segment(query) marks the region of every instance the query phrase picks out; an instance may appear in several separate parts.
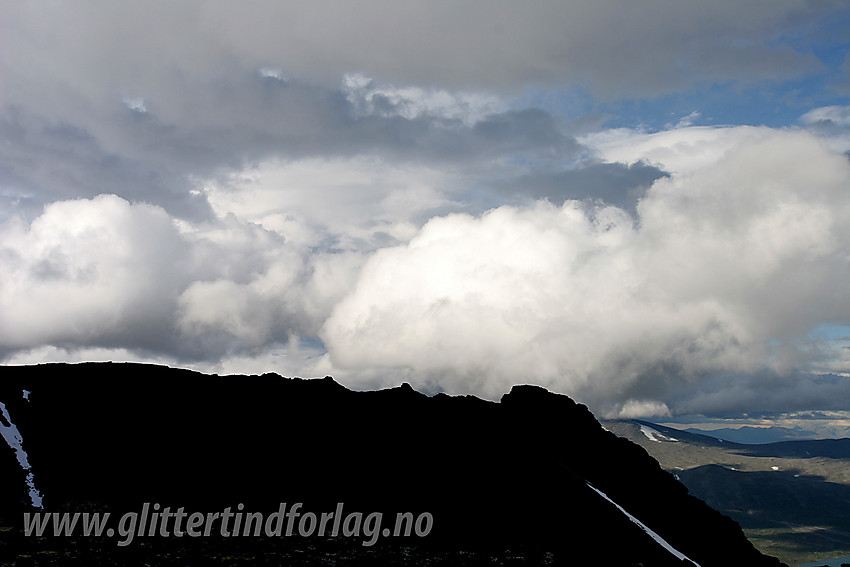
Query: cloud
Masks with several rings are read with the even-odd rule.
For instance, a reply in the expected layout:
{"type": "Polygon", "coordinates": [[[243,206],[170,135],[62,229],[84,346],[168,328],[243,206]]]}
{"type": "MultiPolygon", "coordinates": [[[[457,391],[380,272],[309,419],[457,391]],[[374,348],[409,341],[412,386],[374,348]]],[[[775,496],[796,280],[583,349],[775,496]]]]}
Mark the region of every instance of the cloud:
{"type": "Polygon", "coordinates": [[[832,125],[845,128],[850,127],[850,107],[833,105],[829,106],[816,108],[808,112],[801,117],[801,121],[805,124],[814,125],[821,124],[828,125],[832,125]]]}
{"type": "Polygon", "coordinates": [[[0,22],[0,235],[0,360],[17,361],[93,356],[161,361],[213,371],[272,370],[335,376],[354,385],[385,385],[405,379],[424,389],[498,396],[519,380],[538,381],[614,413],[630,408],[719,408],[734,393],[751,404],[782,405],[795,397],[816,405],[842,386],[804,378],[814,372],[842,376],[849,368],[836,340],[808,336],[818,324],[847,325],[847,228],[847,109],[815,91],[838,71],[808,45],[840,45],[836,23],[850,15],[844,2],[793,0],[695,3],[661,0],[643,6],[624,0],[518,3],[493,1],[405,3],[371,0],[350,6],[330,2],[127,4],[88,0],[70,5],[8,5],[0,22]],[[824,106],[801,117],[797,129],[695,126],[719,121],[694,93],[753,89],[790,82],[824,106]],[[603,129],[605,119],[637,125],[604,113],[654,107],[647,97],[678,100],[675,115],[650,120],[667,130],[651,133],[637,128],[603,129]],[[757,397],[756,386],[777,395],[757,397]]]}
{"type": "MultiPolygon", "coordinates": [[[[568,160],[581,148],[552,115],[538,109],[508,109],[494,103],[492,98],[371,83],[355,88],[345,80],[333,88],[296,80],[284,81],[234,69],[225,82],[206,76],[192,82],[181,77],[179,94],[157,89],[146,97],[118,97],[96,108],[83,108],[79,93],[68,92],[62,102],[33,98],[0,105],[0,133],[11,142],[0,154],[0,184],[35,201],[32,207],[59,199],[87,198],[110,192],[130,201],[145,201],[162,207],[170,214],[196,221],[214,218],[200,183],[230,177],[234,171],[249,170],[267,162],[317,160],[340,161],[362,159],[390,162],[396,167],[489,169],[500,162],[511,159],[568,160]]],[[[43,86],[45,90],[62,90],[68,86],[43,86]]]]}
{"type": "MultiPolygon", "coordinates": [[[[850,162],[808,132],[745,128],[681,128],[671,135],[635,139],[633,159],[669,154],[688,166],[661,177],[653,167],[648,184],[627,209],[596,199],[533,200],[467,212],[469,201],[458,198],[471,178],[467,171],[394,164],[372,158],[273,160],[197,183],[215,215],[211,220],[191,221],[170,216],[163,208],[106,195],[51,203],[32,222],[14,216],[2,224],[3,321],[0,332],[5,361],[22,361],[78,353],[162,361],[214,371],[242,368],[334,376],[353,387],[373,387],[407,380],[420,389],[498,397],[518,382],[535,382],[573,395],[606,415],[653,410],[720,412],[724,408],[799,409],[794,399],[827,410],[845,386],[846,359],[831,340],[810,334],[825,321],[846,325],[850,317],[847,287],[850,162]],[[810,374],[816,368],[835,373],[831,379],[810,374]]],[[[608,166],[630,171],[622,162],[608,166]]]]}
{"type": "Polygon", "coordinates": [[[140,98],[124,98],[123,101],[127,108],[131,110],[140,114],[144,114],[148,112],[144,102],[144,99],[140,98]]]}
{"type": "Polygon", "coordinates": [[[542,166],[529,173],[513,178],[507,177],[495,184],[496,189],[520,202],[538,199],[546,199],[555,204],[561,204],[567,200],[579,200],[602,201],[633,213],[637,203],[645,194],[652,182],[668,175],[664,170],[641,161],[637,161],[630,164],[619,162],[604,162],[591,159],[572,167],[553,170],[542,166]]]}
{"type": "Polygon", "coordinates": [[[447,121],[462,121],[466,126],[471,126],[492,114],[502,113],[508,110],[505,101],[493,95],[489,95],[479,92],[454,92],[443,89],[412,87],[399,88],[389,84],[380,84],[363,74],[348,74],[343,77],[343,90],[347,99],[352,105],[356,116],[362,117],[371,115],[398,116],[411,120],[424,116],[431,116],[447,121]]]}
{"type": "Polygon", "coordinates": [[[53,202],[30,224],[16,217],[2,224],[0,252],[0,305],[5,316],[0,321],[0,352],[15,360],[15,354],[48,345],[65,350],[137,352],[133,359],[148,357],[183,362],[203,360],[213,362],[248,349],[278,348],[299,334],[314,336],[362,262],[360,252],[317,252],[286,243],[282,235],[229,215],[211,222],[192,224],[174,219],[158,206],[129,202],[113,195],[102,195],[95,198],[53,202]]]}
{"type": "Polygon", "coordinates": [[[843,11],[833,3],[814,5],[798,0],[776,2],[688,4],[666,0],[640,9],[625,1],[516,4],[507,2],[421,3],[403,6],[382,0],[359,3],[356,9],[325,2],[288,2],[235,7],[223,2],[155,3],[143,6],[118,5],[92,0],[68,6],[9,5],[0,24],[4,86],[0,101],[0,136],[9,141],[0,154],[0,187],[15,196],[0,195],[1,215],[12,209],[31,220],[46,203],[112,193],[132,202],[150,202],[179,217],[196,221],[215,218],[203,194],[194,183],[271,160],[344,159],[366,155],[431,167],[475,166],[475,175],[511,161],[570,163],[583,151],[555,116],[536,108],[512,107],[511,98],[527,87],[579,87],[615,97],[650,95],[689,88],[700,81],[796,77],[819,67],[811,53],[790,49],[783,39],[790,28],[808,30],[804,25],[843,11]]]}
{"type": "Polygon", "coordinates": [[[164,348],[156,333],[174,308],[174,298],[185,277],[180,267],[186,263],[189,252],[172,220],[159,208],[141,204],[133,206],[114,196],[102,195],[86,201],[53,202],[30,225],[14,220],[2,225],[1,254],[2,270],[0,343],[4,349],[26,347],[44,343],[107,344],[129,344],[135,347],[164,348]]]}
{"type": "MultiPolygon", "coordinates": [[[[827,354],[804,344],[808,333],[823,320],[850,320],[850,294],[847,290],[850,205],[846,189],[850,176],[850,163],[804,132],[761,132],[754,138],[728,131],[734,143],[714,164],[656,181],[637,206],[638,224],[620,208],[567,201],[560,207],[542,201],[526,207],[502,206],[479,216],[456,214],[430,220],[408,244],[378,250],[364,266],[354,291],[336,306],[321,331],[333,365],[343,376],[374,368],[418,377],[422,387],[497,396],[513,383],[532,380],[597,405],[636,400],[676,399],[679,394],[720,381],[732,388],[718,390],[720,397],[742,386],[735,377],[750,374],[773,376],[781,383],[827,354]]],[[[761,403],[781,402],[765,395],[761,403]]]]}
{"type": "Polygon", "coordinates": [[[813,109],[800,117],[800,122],[809,130],[827,140],[832,150],[850,155],[850,106],[833,105],[813,109]]]}
{"type": "Polygon", "coordinates": [[[323,0],[314,2],[255,3],[237,6],[224,2],[183,2],[178,6],[165,2],[130,6],[94,1],[52,7],[49,17],[37,6],[23,5],[8,8],[2,35],[14,49],[17,73],[31,67],[65,78],[83,92],[120,88],[142,91],[161,84],[163,77],[215,75],[223,63],[279,70],[282,75],[324,78],[355,72],[407,83],[457,87],[512,88],[530,83],[545,84],[581,83],[600,93],[652,95],[689,86],[700,80],[742,80],[788,78],[819,68],[817,59],[784,38],[790,27],[813,35],[803,24],[842,12],[842,5],[828,2],[812,3],[801,0],[689,3],[663,0],[639,6],[625,0],[514,3],[505,1],[435,2],[407,4],[377,0],[345,6],[323,0]],[[151,61],[168,62],[155,67],[151,61]]]}
{"type": "Polygon", "coordinates": [[[794,411],[800,408],[820,408],[826,410],[842,410],[847,406],[841,402],[850,394],[850,382],[847,377],[830,374],[817,375],[803,372],[783,374],[768,373],[736,376],[715,376],[704,379],[700,388],[682,393],[676,403],[679,412],[729,417],[744,414],[757,415],[794,411]]]}
{"type": "Polygon", "coordinates": [[[719,160],[746,141],[756,141],[772,136],[775,130],[770,128],[738,126],[734,127],[703,127],[683,127],[651,133],[625,128],[604,130],[581,137],[579,141],[593,150],[599,158],[609,163],[642,164],[654,166],[666,172],[677,174],[684,174],[713,165],[719,160]]]}
{"type": "Polygon", "coordinates": [[[407,241],[429,217],[459,205],[450,198],[455,185],[459,183],[457,173],[425,165],[392,163],[373,155],[339,159],[269,160],[202,183],[205,196],[218,216],[223,218],[230,214],[278,233],[289,243],[304,247],[323,246],[334,249],[368,251],[384,246],[407,241]]]}
{"type": "Polygon", "coordinates": [[[663,417],[670,416],[670,411],[666,404],[655,401],[627,400],[622,406],[616,415],[617,419],[628,419],[652,417],[663,417]]]}

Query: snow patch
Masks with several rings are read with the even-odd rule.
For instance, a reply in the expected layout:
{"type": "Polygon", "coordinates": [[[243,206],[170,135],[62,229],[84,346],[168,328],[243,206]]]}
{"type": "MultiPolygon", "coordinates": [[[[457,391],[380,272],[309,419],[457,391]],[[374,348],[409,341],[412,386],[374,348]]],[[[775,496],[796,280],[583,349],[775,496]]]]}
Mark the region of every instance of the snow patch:
{"type": "Polygon", "coordinates": [[[29,496],[34,507],[39,508],[43,508],[42,503],[42,496],[39,491],[35,488],[33,475],[26,451],[22,448],[22,437],[16,426],[12,421],[10,416],[4,403],[0,401],[0,409],[2,412],[2,419],[0,419],[0,433],[7,443],[15,452],[18,461],[23,470],[27,472],[26,482],[29,489],[29,496]]]}
{"type": "Polygon", "coordinates": [[[679,441],[675,438],[669,437],[662,434],[658,431],[652,428],[645,425],[641,425],[640,429],[643,434],[652,441],[659,442],[667,441],[670,442],[676,442],[679,441]]]}
{"type": "Polygon", "coordinates": [[[604,493],[586,481],[587,486],[589,487],[617,508],[622,513],[627,516],[630,520],[642,529],[659,544],[679,559],[689,561],[698,567],[702,567],[700,565],[673,547],[660,536],[635,517],[630,514],[618,504],[612,500],[604,493]]]}

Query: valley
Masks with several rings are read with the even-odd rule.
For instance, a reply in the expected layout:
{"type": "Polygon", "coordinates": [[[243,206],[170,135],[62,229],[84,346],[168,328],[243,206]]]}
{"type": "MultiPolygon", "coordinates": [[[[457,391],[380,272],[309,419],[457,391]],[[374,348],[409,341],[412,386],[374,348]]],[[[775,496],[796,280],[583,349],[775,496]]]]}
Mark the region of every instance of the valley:
{"type": "Polygon", "coordinates": [[[789,441],[764,444],[740,444],[638,420],[612,420],[603,422],[604,428],[639,445],[687,487],[689,492],[739,523],[747,536],[761,552],[775,556],[790,565],[850,555],[850,439],[789,441]]]}

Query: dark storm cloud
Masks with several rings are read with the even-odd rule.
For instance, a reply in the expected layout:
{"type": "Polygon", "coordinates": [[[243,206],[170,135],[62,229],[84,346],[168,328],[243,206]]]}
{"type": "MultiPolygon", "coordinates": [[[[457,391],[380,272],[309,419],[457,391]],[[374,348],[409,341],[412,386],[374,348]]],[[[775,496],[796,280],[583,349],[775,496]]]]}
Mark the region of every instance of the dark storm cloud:
{"type": "Polygon", "coordinates": [[[619,1],[516,4],[507,2],[429,3],[404,4],[374,0],[354,8],[324,2],[233,5],[224,2],[130,5],[94,1],[40,8],[35,3],[8,7],[2,23],[4,89],[0,101],[0,133],[7,142],[0,154],[0,181],[26,199],[41,201],[114,193],[133,201],[151,201],[186,219],[210,218],[210,211],[191,181],[272,157],[339,156],[374,153],[402,160],[475,160],[513,153],[566,161],[578,144],[562,134],[551,116],[536,109],[498,110],[470,125],[424,111],[413,117],[403,115],[410,102],[378,93],[371,100],[373,111],[363,116],[339,83],[344,73],[365,72],[386,83],[514,89],[527,83],[584,84],[600,92],[636,94],[683,88],[702,78],[781,78],[817,67],[809,54],[795,52],[780,39],[791,24],[801,28],[841,7],[833,2],[806,3],[790,0],[768,2],[689,4],[664,0],[645,7],[619,1]]]}
{"type": "Polygon", "coordinates": [[[793,412],[802,408],[817,408],[821,410],[846,411],[847,407],[845,400],[850,399],[850,380],[846,376],[831,374],[816,374],[799,372],[787,374],[763,372],[744,375],[726,375],[704,376],[698,382],[682,388],[671,397],[679,413],[697,413],[714,417],[730,417],[743,414],[755,416],[778,416],[785,412],[793,412]]]}
{"type": "MultiPolygon", "coordinates": [[[[198,219],[208,215],[208,207],[202,199],[194,198],[188,190],[192,188],[186,176],[194,170],[167,163],[165,159],[147,161],[145,156],[119,153],[106,147],[82,125],[76,125],[70,122],[48,123],[44,119],[13,108],[0,123],[0,135],[10,142],[0,154],[0,181],[5,187],[12,188],[26,200],[23,206],[16,204],[14,208],[30,217],[45,204],[55,200],[88,197],[104,193],[114,193],[135,201],[145,201],[164,205],[173,213],[183,217],[198,219]]],[[[138,128],[123,132],[128,137],[137,136],[138,128]]]]}
{"type": "Polygon", "coordinates": [[[571,169],[553,172],[541,171],[499,183],[499,188],[506,193],[514,192],[513,196],[522,199],[537,199],[544,198],[559,206],[567,200],[600,200],[606,203],[629,211],[634,214],[637,201],[644,196],[651,183],[669,175],[657,167],[639,161],[633,164],[615,163],[592,163],[571,169]]]}
{"type": "Polygon", "coordinates": [[[24,66],[75,80],[97,79],[96,89],[106,84],[139,84],[155,74],[149,63],[156,60],[170,74],[208,75],[223,64],[278,65],[288,74],[330,77],[354,71],[411,84],[511,88],[534,83],[585,83],[598,91],[613,94],[646,95],[689,86],[698,80],[755,79],[797,76],[819,66],[812,55],[792,48],[819,32],[807,24],[847,11],[842,1],[775,0],[696,2],[661,0],[638,4],[625,0],[574,0],[567,2],[529,2],[522,5],[505,0],[406,2],[375,0],[350,5],[320,0],[312,2],[253,3],[241,6],[226,2],[149,2],[137,5],[92,1],[41,8],[35,3],[8,7],[5,18],[6,49],[24,66]],[[40,59],[47,49],[55,59],[40,59]],[[793,29],[795,44],[788,39],[793,29]]]}
{"type": "Polygon", "coordinates": [[[361,154],[377,154],[401,161],[423,162],[474,163],[514,154],[529,155],[545,153],[548,158],[569,157],[580,145],[560,131],[556,119],[542,110],[507,111],[490,114],[473,124],[423,113],[413,118],[398,116],[385,107],[382,112],[359,116],[344,90],[271,79],[256,73],[238,73],[227,81],[183,85],[183,97],[177,100],[153,95],[143,98],[143,111],[117,100],[86,122],[76,112],[68,111],[60,118],[49,119],[28,108],[7,107],[0,121],[0,132],[9,142],[0,156],[0,174],[5,185],[45,201],[114,193],[130,200],[152,202],[179,216],[198,219],[210,214],[204,200],[191,195],[192,179],[214,177],[218,171],[237,169],[273,156],[294,159],[317,155],[330,159],[361,154]]]}

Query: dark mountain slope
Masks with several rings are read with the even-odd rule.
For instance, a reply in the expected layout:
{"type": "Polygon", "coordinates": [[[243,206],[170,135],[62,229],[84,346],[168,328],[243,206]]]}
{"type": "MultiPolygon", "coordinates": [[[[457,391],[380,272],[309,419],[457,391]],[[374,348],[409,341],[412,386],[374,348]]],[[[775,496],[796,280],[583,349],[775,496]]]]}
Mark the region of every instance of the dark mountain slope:
{"type": "MultiPolygon", "coordinates": [[[[777,561],[757,553],[736,524],[695,498],[640,447],[602,429],[587,408],[536,386],[516,386],[497,403],[471,397],[425,396],[407,386],[374,392],[352,392],[329,378],[317,380],[284,379],[276,375],[219,377],[156,366],[105,363],[2,368],[0,395],[21,435],[47,510],[109,509],[117,516],[148,503],[209,513],[243,504],[245,512],[274,512],[281,502],[303,504],[303,511],[329,512],[342,502],[346,511],[383,512],[386,519],[403,512],[432,515],[433,527],[426,537],[381,537],[373,547],[356,546],[354,556],[411,547],[416,551],[405,564],[432,564],[436,554],[459,549],[505,555],[509,548],[528,549],[522,564],[682,565],[680,561],[587,485],[593,485],[702,567],[717,565],[778,565],[777,561]]],[[[213,548],[246,546],[245,540],[202,538],[178,544],[213,548]]],[[[56,539],[16,538],[0,550],[13,554],[15,546],[59,546],[56,539]]],[[[175,544],[175,538],[141,537],[129,547],[150,548],[175,544]]],[[[286,545],[333,546],[337,543],[314,536],[286,545]]],[[[251,543],[254,555],[279,543],[262,536],[251,543]]],[[[5,485],[4,502],[20,501],[21,488],[5,485]]],[[[99,541],[98,560],[123,550],[99,541]]],[[[18,465],[5,454],[0,467],[18,465]]],[[[78,539],[75,544],[93,546],[95,540],[78,539]]],[[[17,471],[2,471],[4,478],[14,479],[17,471]]]]}

